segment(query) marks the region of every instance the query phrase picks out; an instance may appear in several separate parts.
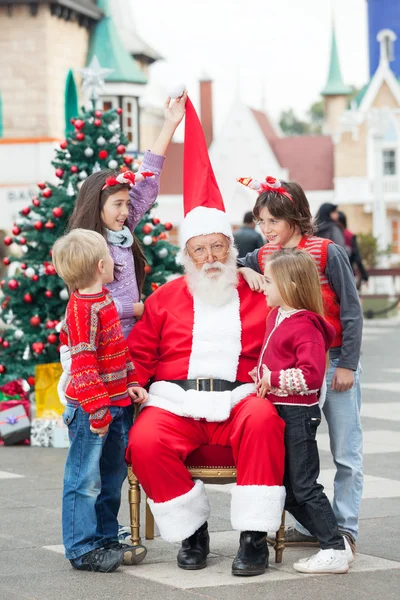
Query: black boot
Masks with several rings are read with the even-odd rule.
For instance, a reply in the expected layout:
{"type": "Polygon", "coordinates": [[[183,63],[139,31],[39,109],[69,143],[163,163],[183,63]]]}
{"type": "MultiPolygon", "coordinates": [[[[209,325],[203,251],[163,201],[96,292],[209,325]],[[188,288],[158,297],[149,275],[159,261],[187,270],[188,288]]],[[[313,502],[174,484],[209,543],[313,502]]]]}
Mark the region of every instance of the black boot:
{"type": "Polygon", "coordinates": [[[269,551],[266,539],[266,533],[250,531],[243,531],[240,536],[240,546],[232,565],[232,574],[239,576],[253,576],[263,574],[268,566],[269,551]]]}
{"type": "Polygon", "coordinates": [[[177,555],[178,566],[183,569],[190,570],[197,570],[205,568],[207,565],[207,556],[209,553],[209,540],[208,525],[206,521],[192,536],[182,541],[182,545],[177,555]]]}

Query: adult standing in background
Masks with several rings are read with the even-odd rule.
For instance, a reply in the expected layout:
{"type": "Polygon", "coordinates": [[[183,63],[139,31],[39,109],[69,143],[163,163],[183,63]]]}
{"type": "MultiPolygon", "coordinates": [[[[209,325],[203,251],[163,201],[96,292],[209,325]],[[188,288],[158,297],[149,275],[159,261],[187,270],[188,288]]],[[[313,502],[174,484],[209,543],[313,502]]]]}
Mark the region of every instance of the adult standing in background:
{"type": "Polygon", "coordinates": [[[339,214],[337,205],[330,203],[325,203],[320,206],[315,218],[316,229],[316,234],[318,237],[328,239],[340,246],[345,247],[345,243],[344,236],[338,222],[339,214]]]}
{"type": "Polygon", "coordinates": [[[255,225],[252,210],[245,213],[242,226],[234,233],[234,241],[239,253],[239,258],[246,256],[246,254],[262,247],[264,243],[262,236],[257,232],[255,230],[255,225]]]}

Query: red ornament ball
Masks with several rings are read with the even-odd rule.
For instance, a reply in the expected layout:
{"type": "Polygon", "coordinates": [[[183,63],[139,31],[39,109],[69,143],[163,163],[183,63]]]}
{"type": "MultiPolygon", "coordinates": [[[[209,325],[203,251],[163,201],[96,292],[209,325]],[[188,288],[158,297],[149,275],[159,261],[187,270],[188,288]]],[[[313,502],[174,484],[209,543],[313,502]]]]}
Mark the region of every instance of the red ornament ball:
{"type": "Polygon", "coordinates": [[[82,132],[78,132],[76,135],[76,139],[79,141],[83,141],[85,138],[85,134],[82,132]]]}
{"type": "Polygon", "coordinates": [[[164,226],[167,231],[171,230],[173,227],[172,223],[168,222],[163,224],[165,225],[164,226]]]}
{"type": "Polygon", "coordinates": [[[56,273],[56,271],[53,265],[52,264],[48,264],[45,268],[45,273],[48,275],[55,275],[56,273]]]}
{"type": "Polygon", "coordinates": [[[102,117],[103,114],[101,110],[96,110],[94,114],[96,115],[94,116],[98,118],[102,117]]]}
{"type": "Polygon", "coordinates": [[[117,110],[117,114],[120,115],[121,115],[123,111],[122,108],[118,108],[117,110]]]}
{"type": "Polygon", "coordinates": [[[77,173],[79,169],[78,168],[76,165],[73,165],[70,167],[70,171],[73,173],[77,173]]]}
{"type": "Polygon", "coordinates": [[[43,190],[43,196],[46,198],[50,198],[52,196],[52,192],[51,189],[47,188],[43,190]]]}
{"type": "Polygon", "coordinates": [[[60,218],[63,214],[63,209],[60,207],[55,207],[52,212],[54,217],[56,218],[60,218]]]}
{"type": "Polygon", "coordinates": [[[68,145],[68,142],[65,140],[60,143],[60,148],[64,150],[67,149],[68,145]]]}
{"type": "Polygon", "coordinates": [[[49,229],[53,229],[55,226],[55,224],[51,221],[49,221],[45,223],[45,228],[49,229]]]}
{"type": "Polygon", "coordinates": [[[149,224],[145,224],[142,228],[142,232],[147,235],[151,233],[152,229],[152,228],[149,224]]]}
{"type": "Polygon", "coordinates": [[[59,178],[61,179],[63,177],[64,171],[63,169],[59,168],[57,168],[55,172],[55,175],[59,178]]]}
{"type": "Polygon", "coordinates": [[[8,348],[10,344],[9,341],[5,340],[4,340],[2,344],[2,345],[4,348],[8,348]]]}
{"type": "Polygon", "coordinates": [[[3,260],[3,264],[6,266],[10,265],[10,261],[11,262],[9,258],[7,257],[6,256],[3,260]]]}
{"type": "Polygon", "coordinates": [[[20,239],[18,240],[20,245],[25,245],[27,241],[25,237],[21,236],[23,237],[18,238],[20,239]]]}
{"type": "Polygon", "coordinates": [[[34,282],[38,281],[39,277],[36,273],[34,276],[33,274],[32,281],[36,281],[34,282]]]}
{"type": "Polygon", "coordinates": [[[128,166],[132,164],[133,160],[134,159],[130,156],[125,156],[124,159],[125,164],[128,166]]]}
{"type": "Polygon", "coordinates": [[[34,315],[36,316],[31,317],[30,322],[31,326],[36,327],[41,323],[40,319],[38,315],[34,315]]]}
{"type": "Polygon", "coordinates": [[[20,234],[21,233],[21,229],[16,225],[14,225],[13,229],[12,227],[12,232],[15,236],[20,234]]]}
{"type": "Polygon", "coordinates": [[[5,242],[3,243],[7,246],[11,245],[13,243],[13,239],[9,236],[6,236],[3,241],[5,242]]]}
{"type": "Polygon", "coordinates": [[[96,118],[94,121],[94,125],[97,127],[99,127],[103,124],[102,123],[101,119],[96,118]]]}
{"type": "Polygon", "coordinates": [[[14,279],[10,279],[8,283],[8,287],[10,290],[14,290],[18,289],[19,285],[19,283],[18,281],[14,279]]]}
{"type": "Polygon", "coordinates": [[[126,147],[125,146],[121,144],[122,145],[118,145],[116,149],[117,154],[121,155],[125,153],[126,149],[126,147]]]}
{"type": "Polygon", "coordinates": [[[47,298],[51,298],[53,296],[53,292],[51,290],[47,290],[45,291],[45,295],[47,298]]]}
{"type": "Polygon", "coordinates": [[[40,231],[43,227],[43,222],[41,221],[36,221],[34,224],[34,229],[38,231],[40,231]]]}
{"type": "Polygon", "coordinates": [[[49,319],[46,323],[46,328],[49,329],[53,329],[55,326],[55,322],[50,320],[49,319]]]}
{"type": "Polygon", "coordinates": [[[74,119],[76,118],[71,118],[70,121],[70,123],[74,125],[76,120],[74,119]]]}
{"type": "Polygon", "coordinates": [[[24,302],[27,303],[32,303],[32,297],[30,293],[26,293],[23,298],[24,302]]]}
{"type": "Polygon", "coordinates": [[[144,270],[146,274],[152,273],[151,272],[152,270],[150,265],[145,265],[145,266],[144,270]]]}
{"type": "Polygon", "coordinates": [[[46,184],[42,182],[37,184],[40,189],[43,190],[46,188],[46,184]]]}
{"type": "Polygon", "coordinates": [[[32,388],[35,384],[35,378],[33,376],[29,376],[27,380],[28,383],[32,388]]]}
{"type": "Polygon", "coordinates": [[[21,263],[20,267],[22,270],[26,270],[27,268],[27,264],[25,263],[21,263]]]}
{"type": "Polygon", "coordinates": [[[2,364],[0,364],[0,374],[4,374],[6,371],[6,369],[4,365],[2,364]]]}
{"type": "Polygon", "coordinates": [[[74,124],[76,129],[81,130],[79,129],[83,129],[85,124],[83,120],[79,119],[77,119],[74,124]]]}
{"type": "Polygon", "coordinates": [[[160,219],[156,218],[153,218],[152,221],[154,225],[158,225],[160,223],[160,219]]]}
{"type": "Polygon", "coordinates": [[[30,212],[30,208],[29,207],[25,207],[21,210],[21,214],[24,216],[28,216],[30,212]]]}
{"type": "Polygon", "coordinates": [[[103,149],[104,150],[100,150],[98,155],[101,160],[105,160],[108,156],[108,151],[103,149]]]}
{"type": "Polygon", "coordinates": [[[32,203],[35,207],[39,207],[40,205],[40,200],[38,198],[34,198],[32,199],[32,203]]]}
{"type": "Polygon", "coordinates": [[[44,348],[44,344],[41,342],[36,342],[32,344],[32,348],[35,353],[40,354],[43,352],[44,348]]]}
{"type": "Polygon", "coordinates": [[[58,338],[56,334],[49,334],[47,338],[48,343],[52,344],[56,344],[58,342],[58,338]]]}

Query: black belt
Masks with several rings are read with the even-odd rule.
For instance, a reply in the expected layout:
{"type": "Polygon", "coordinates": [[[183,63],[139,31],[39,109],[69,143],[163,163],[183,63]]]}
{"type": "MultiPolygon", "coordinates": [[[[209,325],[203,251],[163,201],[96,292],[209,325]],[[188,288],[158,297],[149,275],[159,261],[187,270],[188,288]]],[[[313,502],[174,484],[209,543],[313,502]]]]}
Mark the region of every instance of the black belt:
{"type": "Polygon", "coordinates": [[[207,392],[212,391],[218,392],[227,391],[231,391],[244,383],[239,381],[231,382],[225,380],[210,378],[206,378],[200,377],[196,379],[184,380],[166,380],[169,382],[178,385],[185,390],[194,390],[207,392]]]}

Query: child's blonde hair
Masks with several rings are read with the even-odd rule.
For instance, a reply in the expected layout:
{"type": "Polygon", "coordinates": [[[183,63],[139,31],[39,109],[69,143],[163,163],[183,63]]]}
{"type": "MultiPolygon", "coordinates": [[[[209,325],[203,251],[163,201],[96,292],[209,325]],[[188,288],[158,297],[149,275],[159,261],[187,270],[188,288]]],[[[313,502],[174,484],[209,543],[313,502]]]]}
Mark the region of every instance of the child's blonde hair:
{"type": "Polygon", "coordinates": [[[99,261],[106,258],[108,250],[106,242],[103,236],[97,232],[79,228],[77,228],[57,240],[54,245],[52,251],[52,260],[55,268],[58,274],[64,281],[71,291],[87,287],[93,283],[96,277],[96,269],[99,261]]]}
{"type": "Polygon", "coordinates": [[[289,306],[298,309],[305,309],[316,313],[323,316],[324,314],[320,281],[317,267],[312,257],[305,251],[294,249],[283,249],[273,253],[266,264],[270,266],[273,277],[284,302],[289,306]]]}

